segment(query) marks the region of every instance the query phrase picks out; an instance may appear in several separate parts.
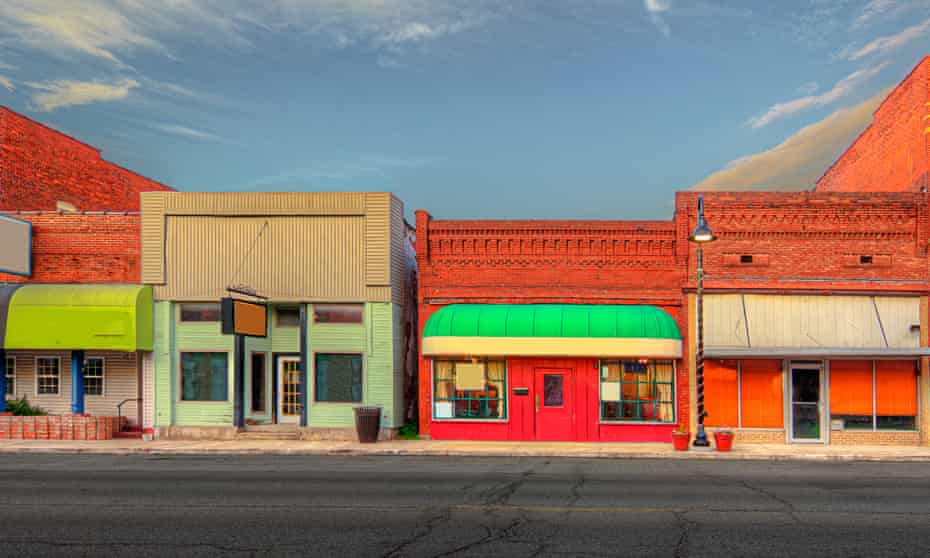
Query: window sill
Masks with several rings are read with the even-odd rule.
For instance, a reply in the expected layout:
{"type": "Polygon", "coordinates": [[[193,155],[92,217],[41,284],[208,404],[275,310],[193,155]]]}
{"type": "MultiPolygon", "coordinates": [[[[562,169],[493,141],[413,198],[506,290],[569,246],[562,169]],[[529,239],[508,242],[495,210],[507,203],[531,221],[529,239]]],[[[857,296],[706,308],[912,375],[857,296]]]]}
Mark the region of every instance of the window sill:
{"type": "Polygon", "coordinates": [[[443,423],[462,423],[466,424],[477,423],[486,423],[505,424],[509,422],[509,418],[499,419],[466,418],[436,418],[432,418],[432,422],[443,423]]]}
{"type": "Polygon", "coordinates": [[[214,405],[218,405],[229,404],[232,402],[229,400],[218,401],[208,400],[202,400],[204,401],[196,400],[177,400],[176,403],[184,405],[195,404],[203,405],[205,404],[214,405]]]}
{"type": "Polygon", "coordinates": [[[678,422],[658,421],[647,421],[625,420],[607,420],[601,419],[599,422],[600,425],[610,425],[625,426],[638,425],[661,426],[666,426],[673,427],[677,426],[678,422]]]}

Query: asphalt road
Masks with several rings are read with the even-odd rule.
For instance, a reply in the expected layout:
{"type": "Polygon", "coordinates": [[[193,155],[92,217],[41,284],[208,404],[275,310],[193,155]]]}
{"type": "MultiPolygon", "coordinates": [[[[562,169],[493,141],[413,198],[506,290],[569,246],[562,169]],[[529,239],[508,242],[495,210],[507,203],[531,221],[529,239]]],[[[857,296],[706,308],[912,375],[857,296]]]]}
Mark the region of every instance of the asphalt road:
{"type": "Polygon", "coordinates": [[[386,556],[927,556],[930,552],[930,464],[612,460],[371,457],[141,457],[20,455],[0,457],[0,556],[123,556],[304,555],[341,557],[386,556]]]}

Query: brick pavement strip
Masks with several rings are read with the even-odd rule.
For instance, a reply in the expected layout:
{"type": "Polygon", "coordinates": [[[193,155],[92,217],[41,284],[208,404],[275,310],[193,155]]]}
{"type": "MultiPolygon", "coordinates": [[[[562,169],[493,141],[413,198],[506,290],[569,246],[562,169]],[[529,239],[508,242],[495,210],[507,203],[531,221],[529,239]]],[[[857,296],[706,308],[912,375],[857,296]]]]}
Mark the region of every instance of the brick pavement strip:
{"type": "Polygon", "coordinates": [[[283,455],[468,456],[528,457],[538,456],[576,458],[655,459],[789,460],[796,461],[885,461],[930,462],[930,446],[858,446],[854,447],[826,446],[821,447],[753,444],[734,448],[733,452],[676,452],[668,444],[561,443],[445,441],[395,441],[366,444],[347,442],[294,441],[288,440],[234,441],[128,440],[76,441],[1,440],[0,454],[46,453],[116,455],[283,455]]]}

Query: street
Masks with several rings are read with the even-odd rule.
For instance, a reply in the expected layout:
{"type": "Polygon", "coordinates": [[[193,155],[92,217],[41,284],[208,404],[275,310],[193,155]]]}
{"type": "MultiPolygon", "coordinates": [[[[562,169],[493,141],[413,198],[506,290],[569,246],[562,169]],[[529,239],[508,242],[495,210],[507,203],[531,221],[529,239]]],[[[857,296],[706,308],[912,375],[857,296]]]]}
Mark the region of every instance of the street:
{"type": "Polygon", "coordinates": [[[898,556],[925,555],[930,547],[930,489],[926,464],[546,459],[374,457],[188,457],[12,455],[0,457],[0,547],[4,556],[210,556],[214,555],[413,556],[898,556]]]}

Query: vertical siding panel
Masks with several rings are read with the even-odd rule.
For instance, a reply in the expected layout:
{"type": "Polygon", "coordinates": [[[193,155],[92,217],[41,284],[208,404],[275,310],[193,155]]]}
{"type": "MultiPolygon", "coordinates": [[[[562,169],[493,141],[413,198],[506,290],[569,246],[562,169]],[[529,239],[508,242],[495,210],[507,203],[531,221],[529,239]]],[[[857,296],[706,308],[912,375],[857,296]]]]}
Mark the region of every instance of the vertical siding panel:
{"type": "Polygon", "coordinates": [[[391,285],[391,260],[391,194],[376,193],[368,195],[366,200],[365,239],[365,258],[366,268],[365,277],[366,285],[375,286],[391,285]]]}
{"type": "Polygon", "coordinates": [[[143,283],[158,284],[164,282],[164,217],[165,197],[162,192],[142,192],[140,204],[141,212],[141,238],[142,268],[141,275],[143,283]]]}

